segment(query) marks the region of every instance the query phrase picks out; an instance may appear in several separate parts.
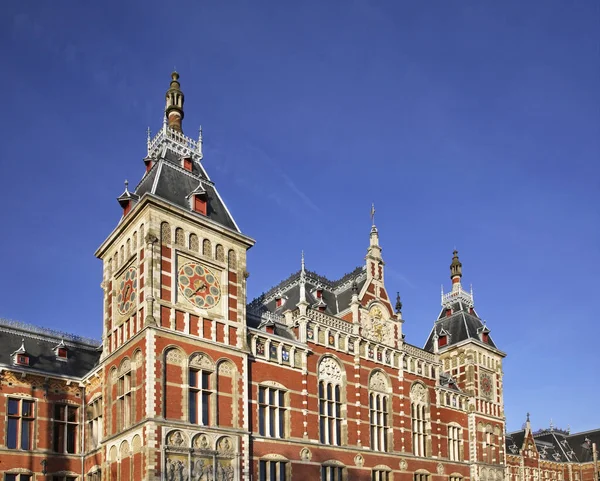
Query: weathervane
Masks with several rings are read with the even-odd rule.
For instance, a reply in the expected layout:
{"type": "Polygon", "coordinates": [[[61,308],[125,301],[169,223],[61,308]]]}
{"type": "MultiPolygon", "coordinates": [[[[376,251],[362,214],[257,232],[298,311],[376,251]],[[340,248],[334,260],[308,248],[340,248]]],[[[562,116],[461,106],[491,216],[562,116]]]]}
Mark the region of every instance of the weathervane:
{"type": "Polygon", "coordinates": [[[370,210],[370,215],[372,222],[373,227],[375,224],[374,220],[375,214],[375,210],[374,203],[372,203],[371,212],[370,210]]]}

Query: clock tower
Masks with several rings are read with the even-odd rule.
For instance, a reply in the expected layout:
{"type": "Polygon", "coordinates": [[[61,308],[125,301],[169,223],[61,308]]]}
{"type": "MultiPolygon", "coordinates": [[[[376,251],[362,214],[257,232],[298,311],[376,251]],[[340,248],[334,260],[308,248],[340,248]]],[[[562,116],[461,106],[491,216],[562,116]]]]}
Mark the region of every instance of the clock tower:
{"type": "Polygon", "coordinates": [[[468,291],[462,288],[462,264],[455,249],[450,266],[452,289],[447,294],[442,290],[442,308],[424,348],[438,354],[447,380],[469,396],[468,417],[469,442],[470,450],[468,456],[471,467],[471,478],[476,481],[492,481],[503,478],[505,460],[504,445],[505,421],[503,399],[503,381],[502,360],[506,355],[497,348],[490,335],[490,330],[480,318],[475,309],[472,289],[468,291]]]}
{"type": "Polygon", "coordinates": [[[196,139],[183,135],[184,99],[177,72],[172,73],[162,127],[154,136],[148,135],[143,176],[134,189],[127,185],[118,199],[122,212],[119,224],[95,253],[103,262],[104,320],[102,357],[104,368],[104,423],[105,455],[114,478],[151,480],[195,466],[209,477],[220,479],[230,472],[241,473],[248,470],[248,460],[241,455],[249,443],[247,408],[242,400],[248,397],[243,377],[247,372],[247,358],[245,313],[246,297],[246,252],[255,242],[242,233],[203,166],[202,130],[196,139]]]}

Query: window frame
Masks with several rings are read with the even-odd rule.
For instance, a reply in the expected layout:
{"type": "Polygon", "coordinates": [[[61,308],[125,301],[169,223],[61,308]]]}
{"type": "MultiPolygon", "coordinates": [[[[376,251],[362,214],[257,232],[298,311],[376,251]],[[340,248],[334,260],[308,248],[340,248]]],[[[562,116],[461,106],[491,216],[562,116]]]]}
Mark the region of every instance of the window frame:
{"type": "Polygon", "coordinates": [[[211,426],[211,418],[214,410],[212,405],[214,397],[214,389],[212,389],[214,370],[211,370],[199,367],[188,367],[188,421],[194,425],[207,426],[211,426]],[[196,380],[192,385],[192,379],[196,380]],[[200,379],[200,384],[197,383],[200,379]],[[206,379],[206,386],[204,382],[206,379]]]}
{"type": "Polygon", "coordinates": [[[63,403],[54,403],[53,422],[53,452],[64,454],[79,454],[78,448],[79,432],[79,407],[75,405],[63,403]],[[57,418],[57,412],[60,412],[60,408],[64,408],[64,414],[63,419],[57,418]],[[73,440],[73,450],[69,451],[70,438],[73,440]],[[74,421],[70,420],[70,412],[74,412],[74,421]],[[62,444],[62,446],[57,448],[58,444],[62,444]]]}
{"type": "Polygon", "coordinates": [[[259,385],[257,401],[258,409],[258,427],[259,435],[267,437],[283,439],[287,437],[287,399],[288,393],[286,389],[282,387],[263,385],[259,385]]]}
{"type": "Polygon", "coordinates": [[[342,446],[342,392],[341,385],[330,380],[319,380],[318,387],[319,423],[319,438],[321,443],[329,445],[338,446],[342,446]]]}
{"type": "Polygon", "coordinates": [[[131,368],[118,376],[117,383],[117,396],[118,418],[121,428],[127,428],[133,424],[133,380],[131,368]]]}
{"type": "Polygon", "coordinates": [[[291,473],[289,472],[290,464],[288,460],[280,459],[260,459],[258,462],[258,481],[292,481],[291,473]]]}
{"type": "Polygon", "coordinates": [[[6,397],[6,413],[7,417],[6,426],[6,448],[11,450],[30,451],[34,449],[35,411],[35,402],[33,399],[10,397],[6,397]],[[10,432],[12,425],[15,431],[14,436],[15,443],[14,447],[9,446],[10,432]],[[10,402],[16,402],[18,407],[16,413],[11,413],[10,406],[10,402]],[[30,405],[30,415],[26,415],[23,408],[25,404],[30,405]],[[24,448],[24,432],[28,431],[27,444],[24,448]],[[27,428],[24,427],[27,422],[27,428]]]}
{"type": "Polygon", "coordinates": [[[448,427],[448,459],[451,461],[456,461],[460,462],[462,459],[461,451],[462,439],[462,428],[451,423],[448,427]]]}
{"type": "Polygon", "coordinates": [[[369,392],[369,416],[371,449],[376,451],[385,452],[389,452],[389,434],[390,430],[389,421],[390,417],[389,406],[389,395],[385,393],[374,391],[369,392]]]}
{"type": "Polygon", "coordinates": [[[344,481],[346,476],[345,466],[334,464],[326,463],[321,465],[320,481],[344,481]]]}
{"type": "Polygon", "coordinates": [[[98,396],[87,405],[86,418],[86,439],[87,451],[99,448],[103,437],[103,400],[102,396],[98,396]]]}

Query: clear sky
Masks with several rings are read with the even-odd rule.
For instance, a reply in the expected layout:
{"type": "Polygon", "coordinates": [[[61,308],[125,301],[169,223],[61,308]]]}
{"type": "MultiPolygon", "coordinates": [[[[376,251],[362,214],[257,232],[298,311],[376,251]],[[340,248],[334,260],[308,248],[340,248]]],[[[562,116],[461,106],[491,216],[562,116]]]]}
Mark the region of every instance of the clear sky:
{"type": "Polygon", "coordinates": [[[101,264],[92,254],[120,219],[117,199],[127,178],[134,186],[143,174],[147,125],[155,132],[160,127],[170,72],[176,66],[186,98],[184,131],[195,137],[200,123],[204,127],[205,166],[243,231],[258,241],[249,254],[249,297],[255,297],[300,267],[300,252],[304,249],[308,268],[334,279],[362,264],[368,243],[370,205],[374,202],[386,268],[387,291],[402,293],[407,341],[422,347],[440,309],[440,284],[448,287],[452,248],[459,249],[466,285],[473,284],[477,311],[485,320],[497,345],[508,354],[503,367],[508,430],[519,429],[530,410],[534,429],[553,424],[578,431],[599,427],[598,276],[600,269],[600,4],[596,0],[482,1],[264,1],[253,0],[153,2],[6,1],[0,20],[1,92],[4,97],[0,125],[1,201],[0,270],[0,316],[94,337],[101,337],[101,264]]]}

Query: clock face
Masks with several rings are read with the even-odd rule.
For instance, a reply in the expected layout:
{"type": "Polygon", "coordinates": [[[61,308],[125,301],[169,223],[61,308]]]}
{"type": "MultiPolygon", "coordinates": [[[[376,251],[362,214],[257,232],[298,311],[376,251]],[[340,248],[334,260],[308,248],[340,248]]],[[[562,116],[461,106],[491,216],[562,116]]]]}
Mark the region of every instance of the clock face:
{"type": "Polygon", "coordinates": [[[482,374],[481,383],[481,388],[483,395],[487,398],[491,398],[493,389],[491,376],[487,374],[482,374]]]}
{"type": "Polygon", "coordinates": [[[137,289],[137,269],[134,267],[129,267],[121,277],[118,282],[117,299],[117,310],[122,315],[128,314],[135,305],[135,301],[137,289]]]}
{"type": "Polygon", "coordinates": [[[179,268],[177,279],[179,291],[187,301],[200,308],[207,309],[213,308],[219,303],[221,296],[221,289],[217,276],[211,269],[196,262],[189,262],[184,264],[179,268]]]}

